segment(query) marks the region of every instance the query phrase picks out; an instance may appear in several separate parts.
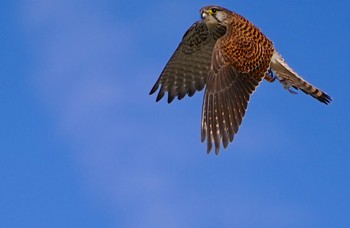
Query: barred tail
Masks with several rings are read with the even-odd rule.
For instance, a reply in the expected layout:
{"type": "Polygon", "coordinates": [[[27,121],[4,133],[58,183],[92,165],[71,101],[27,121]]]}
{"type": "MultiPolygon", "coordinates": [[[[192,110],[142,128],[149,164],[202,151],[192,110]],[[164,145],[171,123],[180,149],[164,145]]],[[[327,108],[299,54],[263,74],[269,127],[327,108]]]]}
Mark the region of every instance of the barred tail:
{"type": "Polygon", "coordinates": [[[279,81],[280,81],[284,88],[289,90],[291,86],[292,87],[296,89],[299,89],[305,93],[310,95],[321,102],[328,104],[332,101],[331,97],[324,92],[322,91],[305,80],[289,67],[280,54],[275,50],[272,59],[270,66],[271,70],[275,73],[279,81]]]}

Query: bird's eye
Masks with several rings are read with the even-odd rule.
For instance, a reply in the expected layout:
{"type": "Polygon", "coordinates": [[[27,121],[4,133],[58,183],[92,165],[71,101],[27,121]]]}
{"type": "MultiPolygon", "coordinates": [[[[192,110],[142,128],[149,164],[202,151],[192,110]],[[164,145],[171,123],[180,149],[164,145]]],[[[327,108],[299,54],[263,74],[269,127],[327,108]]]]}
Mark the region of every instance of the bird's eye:
{"type": "Polygon", "coordinates": [[[212,14],[215,14],[218,10],[215,8],[213,8],[210,10],[212,14]]]}

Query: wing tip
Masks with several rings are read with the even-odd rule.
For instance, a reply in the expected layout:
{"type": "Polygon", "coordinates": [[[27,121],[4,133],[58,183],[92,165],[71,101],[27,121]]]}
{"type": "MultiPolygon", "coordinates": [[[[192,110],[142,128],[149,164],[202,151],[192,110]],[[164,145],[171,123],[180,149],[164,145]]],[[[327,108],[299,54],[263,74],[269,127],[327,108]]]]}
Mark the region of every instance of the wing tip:
{"type": "Polygon", "coordinates": [[[158,89],[159,87],[159,83],[158,82],[156,83],[155,84],[150,91],[149,94],[150,95],[154,94],[158,89]]]}

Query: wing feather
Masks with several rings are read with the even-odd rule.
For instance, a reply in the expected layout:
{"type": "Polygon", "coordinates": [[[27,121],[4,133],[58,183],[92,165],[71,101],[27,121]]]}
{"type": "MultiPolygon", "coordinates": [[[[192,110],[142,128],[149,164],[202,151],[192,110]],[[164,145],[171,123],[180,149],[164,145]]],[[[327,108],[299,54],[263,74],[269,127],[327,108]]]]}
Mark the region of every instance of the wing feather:
{"type": "Polygon", "coordinates": [[[176,97],[180,100],[186,96],[193,96],[196,91],[202,90],[205,86],[211,63],[212,51],[218,38],[224,35],[226,31],[225,27],[218,25],[214,27],[209,27],[202,21],[198,21],[189,28],[178,47],[168,62],[157,81],[149,93],[152,94],[156,92],[161,85],[161,88],[157,97],[156,102],[163,98],[166,92],[168,92],[168,103],[171,103],[176,97]]]}
{"type": "Polygon", "coordinates": [[[218,52],[214,49],[212,65],[219,68],[214,68],[209,72],[207,85],[203,102],[202,119],[202,143],[207,138],[207,148],[208,154],[211,150],[213,145],[215,146],[215,153],[218,155],[221,143],[225,149],[231,141],[232,142],[244,117],[250,97],[263,77],[262,73],[260,78],[254,76],[249,73],[244,73],[239,71],[231,64],[227,64],[218,52]]]}

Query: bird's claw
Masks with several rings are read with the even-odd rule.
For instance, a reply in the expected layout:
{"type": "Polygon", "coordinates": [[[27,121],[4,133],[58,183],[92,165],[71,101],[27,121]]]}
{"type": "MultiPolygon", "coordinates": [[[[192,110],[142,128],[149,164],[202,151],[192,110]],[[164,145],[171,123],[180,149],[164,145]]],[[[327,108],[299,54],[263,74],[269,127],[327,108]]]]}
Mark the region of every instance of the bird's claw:
{"type": "Polygon", "coordinates": [[[273,71],[269,68],[264,78],[269,82],[271,82],[271,83],[275,81],[277,77],[276,76],[273,71]]]}

